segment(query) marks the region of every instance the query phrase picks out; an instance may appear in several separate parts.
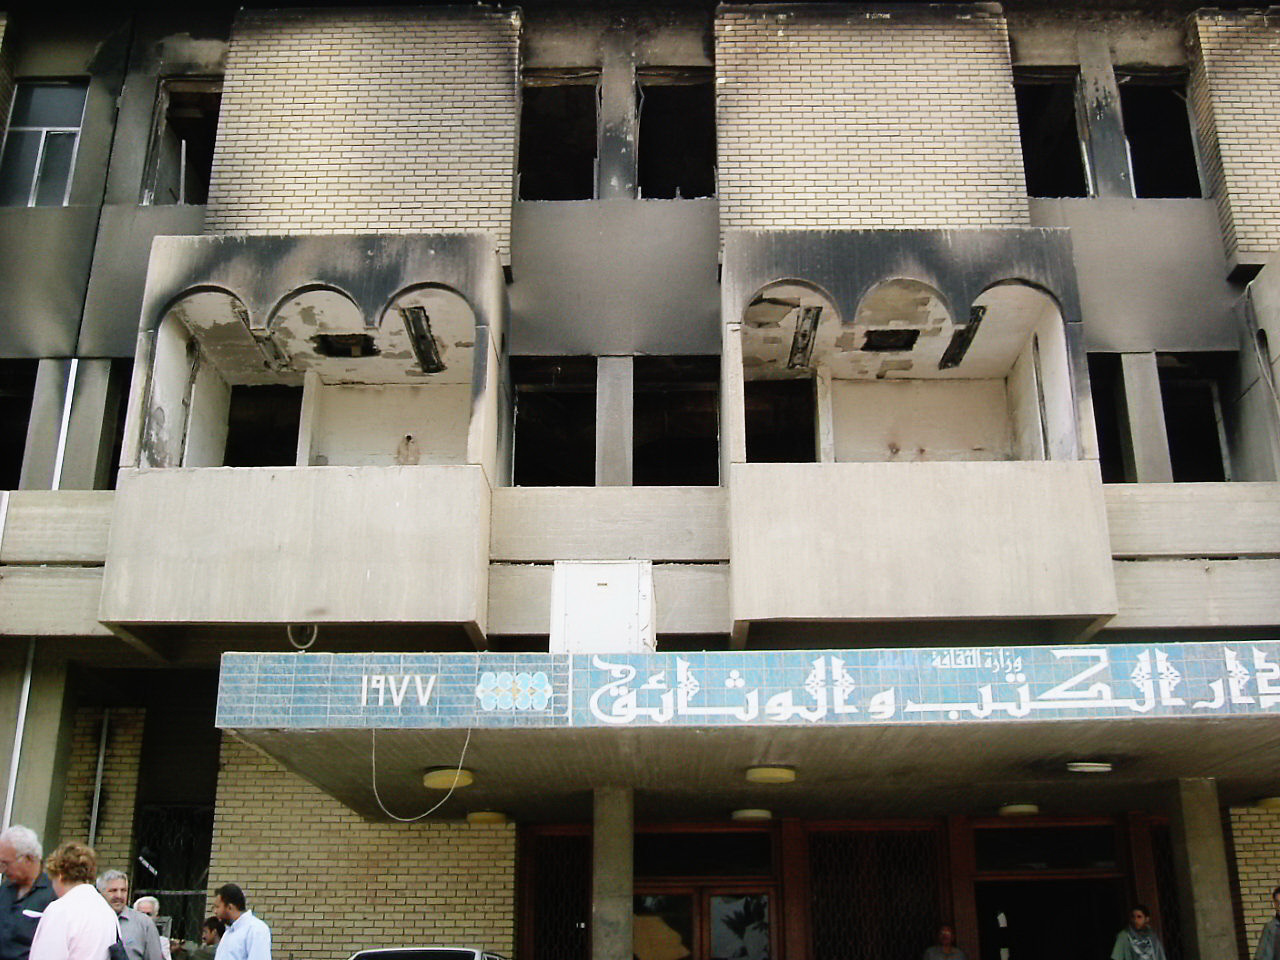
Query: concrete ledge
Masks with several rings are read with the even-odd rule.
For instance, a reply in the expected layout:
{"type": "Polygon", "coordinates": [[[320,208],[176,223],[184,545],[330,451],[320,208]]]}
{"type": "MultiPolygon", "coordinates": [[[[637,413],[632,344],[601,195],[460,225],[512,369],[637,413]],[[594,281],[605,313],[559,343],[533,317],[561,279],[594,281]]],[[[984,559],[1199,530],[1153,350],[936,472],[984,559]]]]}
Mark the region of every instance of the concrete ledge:
{"type": "Polygon", "coordinates": [[[11,491],[3,529],[0,533],[0,564],[62,564],[99,565],[105,561],[114,495],[113,491],[11,491]]]}
{"type": "Polygon", "coordinates": [[[657,561],[718,561],[728,559],[727,493],[721,487],[507,487],[493,491],[493,539],[490,556],[497,561],[551,561],[559,559],[647,559],[657,561]]]}
{"type": "Polygon", "coordinates": [[[783,464],[736,464],[731,467],[730,506],[732,547],[731,598],[733,619],[739,624],[761,620],[880,621],[939,619],[1078,619],[1081,631],[1117,611],[1100,479],[1093,462],[986,462],[783,464]]]}
{"type": "Polygon", "coordinates": [[[1280,483],[1163,483],[1159,484],[1109,484],[1104,489],[1112,553],[1116,557],[1280,557],[1280,483]]]}
{"type": "Polygon", "coordinates": [[[1120,613],[1108,623],[1108,629],[1145,628],[1273,627],[1280,622],[1280,559],[1252,560],[1171,560],[1116,561],[1114,565],[1120,613]]]}
{"type": "Polygon", "coordinates": [[[162,469],[121,471],[100,614],[103,622],[137,632],[138,625],[328,623],[458,624],[483,632],[487,605],[489,488],[481,466],[458,466],[162,469]]]}
{"type": "Polygon", "coordinates": [[[0,635],[11,636],[62,637],[111,636],[111,632],[99,622],[97,616],[103,581],[103,570],[99,567],[32,567],[0,567],[0,635]]]}

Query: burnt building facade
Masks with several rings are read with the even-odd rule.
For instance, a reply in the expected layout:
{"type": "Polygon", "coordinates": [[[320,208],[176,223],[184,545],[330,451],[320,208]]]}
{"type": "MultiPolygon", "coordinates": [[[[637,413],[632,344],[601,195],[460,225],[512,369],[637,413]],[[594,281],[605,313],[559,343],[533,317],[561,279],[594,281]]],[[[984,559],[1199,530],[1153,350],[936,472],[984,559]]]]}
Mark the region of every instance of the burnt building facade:
{"type": "Polygon", "coordinates": [[[23,3],[0,15],[0,100],[7,122],[0,164],[0,636],[0,747],[9,758],[4,817],[55,839],[88,838],[190,937],[217,883],[239,881],[287,957],[340,960],[361,947],[466,942],[522,959],[915,958],[949,922],[969,955],[994,960],[1104,955],[1131,902],[1149,903],[1173,958],[1245,956],[1268,916],[1280,869],[1280,538],[1280,18],[1271,10],[1140,4],[766,4],[593,6],[536,4],[100,10],[86,19],[23,3]]]}

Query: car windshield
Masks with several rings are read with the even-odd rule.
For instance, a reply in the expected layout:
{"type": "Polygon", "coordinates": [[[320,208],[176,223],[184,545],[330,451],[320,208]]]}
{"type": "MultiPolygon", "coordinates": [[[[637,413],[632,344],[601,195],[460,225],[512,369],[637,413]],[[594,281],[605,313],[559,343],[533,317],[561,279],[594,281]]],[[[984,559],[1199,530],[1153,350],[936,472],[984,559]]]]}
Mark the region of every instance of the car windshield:
{"type": "Polygon", "coordinates": [[[474,950],[441,948],[408,948],[400,950],[385,950],[367,951],[355,954],[350,960],[475,960],[476,954],[474,950]]]}

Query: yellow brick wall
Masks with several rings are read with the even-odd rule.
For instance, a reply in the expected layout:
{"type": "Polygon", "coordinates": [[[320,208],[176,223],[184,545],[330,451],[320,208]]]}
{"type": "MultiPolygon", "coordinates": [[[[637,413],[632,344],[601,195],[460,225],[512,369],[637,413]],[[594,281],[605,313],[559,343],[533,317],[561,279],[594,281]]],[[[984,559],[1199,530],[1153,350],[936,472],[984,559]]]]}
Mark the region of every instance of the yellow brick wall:
{"type": "MultiPolygon", "coordinates": [[[[142,708],[112,708],[110,712],[97,833],[95,845],[100,870],[120,869],[131,875],[132,839],[145,713],[142,708]]],[[[103,711],[100,707],[78,709],[74,715],[59,841],[88,841],[103,711]]]]}
{"type": "Polygon", "coordinates": [[[206,220],[207,231],[228,234],[488,231],[507,260],[518,126],[518,18],[510,13],[475,6],[443,9],[246,10],[238,17],[230,42],[206,220]]]}
{"type": "Polygon", "coordinates": [[[718,174],[722,228],[914,228],[1027,226],[1029,220],[1005,18],[988,8],[913,8],[898,12],[803,8],[795,12],[724,7],[716,18],[718,174]]]}
{"type": "Polygon", "coordinates": [[[210,887],[233,881],[244,887],[250,907],[271,926],[275,960],[342,960],[360,948],[430,943],[475,945],[512,956],[515,921],[515,826],[472,826],[463,822],[371,823],[241,742],[224,738],[215,818],[210,887]]]}
{"type": "Polygon", "coordinates": [[[1280,18],[1256,12],[1205,10],[1193,17],[1189,34],[1193,65],[1190,88],[1203,158],[1222,221],[1228,256],[1233,263],[1260,264],[1280,245],[1280,18]]]}
{"type": "Polygon", "coordinates": [[[1244,921],[1244,933],[1248,956],[1252,956],[1263,926],[1274,913],[1270,894],[1275,887],[1280,885],[1280,812],[1248,807],[1230,809],[1230,820],[1239,884],[1238,896],[1244,921]]]}

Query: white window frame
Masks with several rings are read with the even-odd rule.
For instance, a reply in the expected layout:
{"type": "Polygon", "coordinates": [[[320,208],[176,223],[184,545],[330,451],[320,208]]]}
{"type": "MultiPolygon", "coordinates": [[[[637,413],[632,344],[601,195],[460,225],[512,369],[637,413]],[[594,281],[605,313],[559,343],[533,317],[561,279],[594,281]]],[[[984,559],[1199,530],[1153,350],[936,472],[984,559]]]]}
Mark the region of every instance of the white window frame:
{"type": "Polygon", "coordinates": [[[20,79],[14,83],[3,141],[0,145],[0,158],[4,154],[11,132],[40,132],[40,144],[36,155],[30,188],[25,207],[35,207],[39,190],[41,169],[49,133],[75,133],[75,138],[66,183],[60,206],[68,205],[75,173],[85,114],[87,110],[88,92],[87,84],[70,81],[31,79],[20,79]],[[76,86],[84,89],[85,94],[78,126],[73,127],[63,126],[12,126],[13,111],[17,101],[17,91],[24,86],[76,86]]]}

